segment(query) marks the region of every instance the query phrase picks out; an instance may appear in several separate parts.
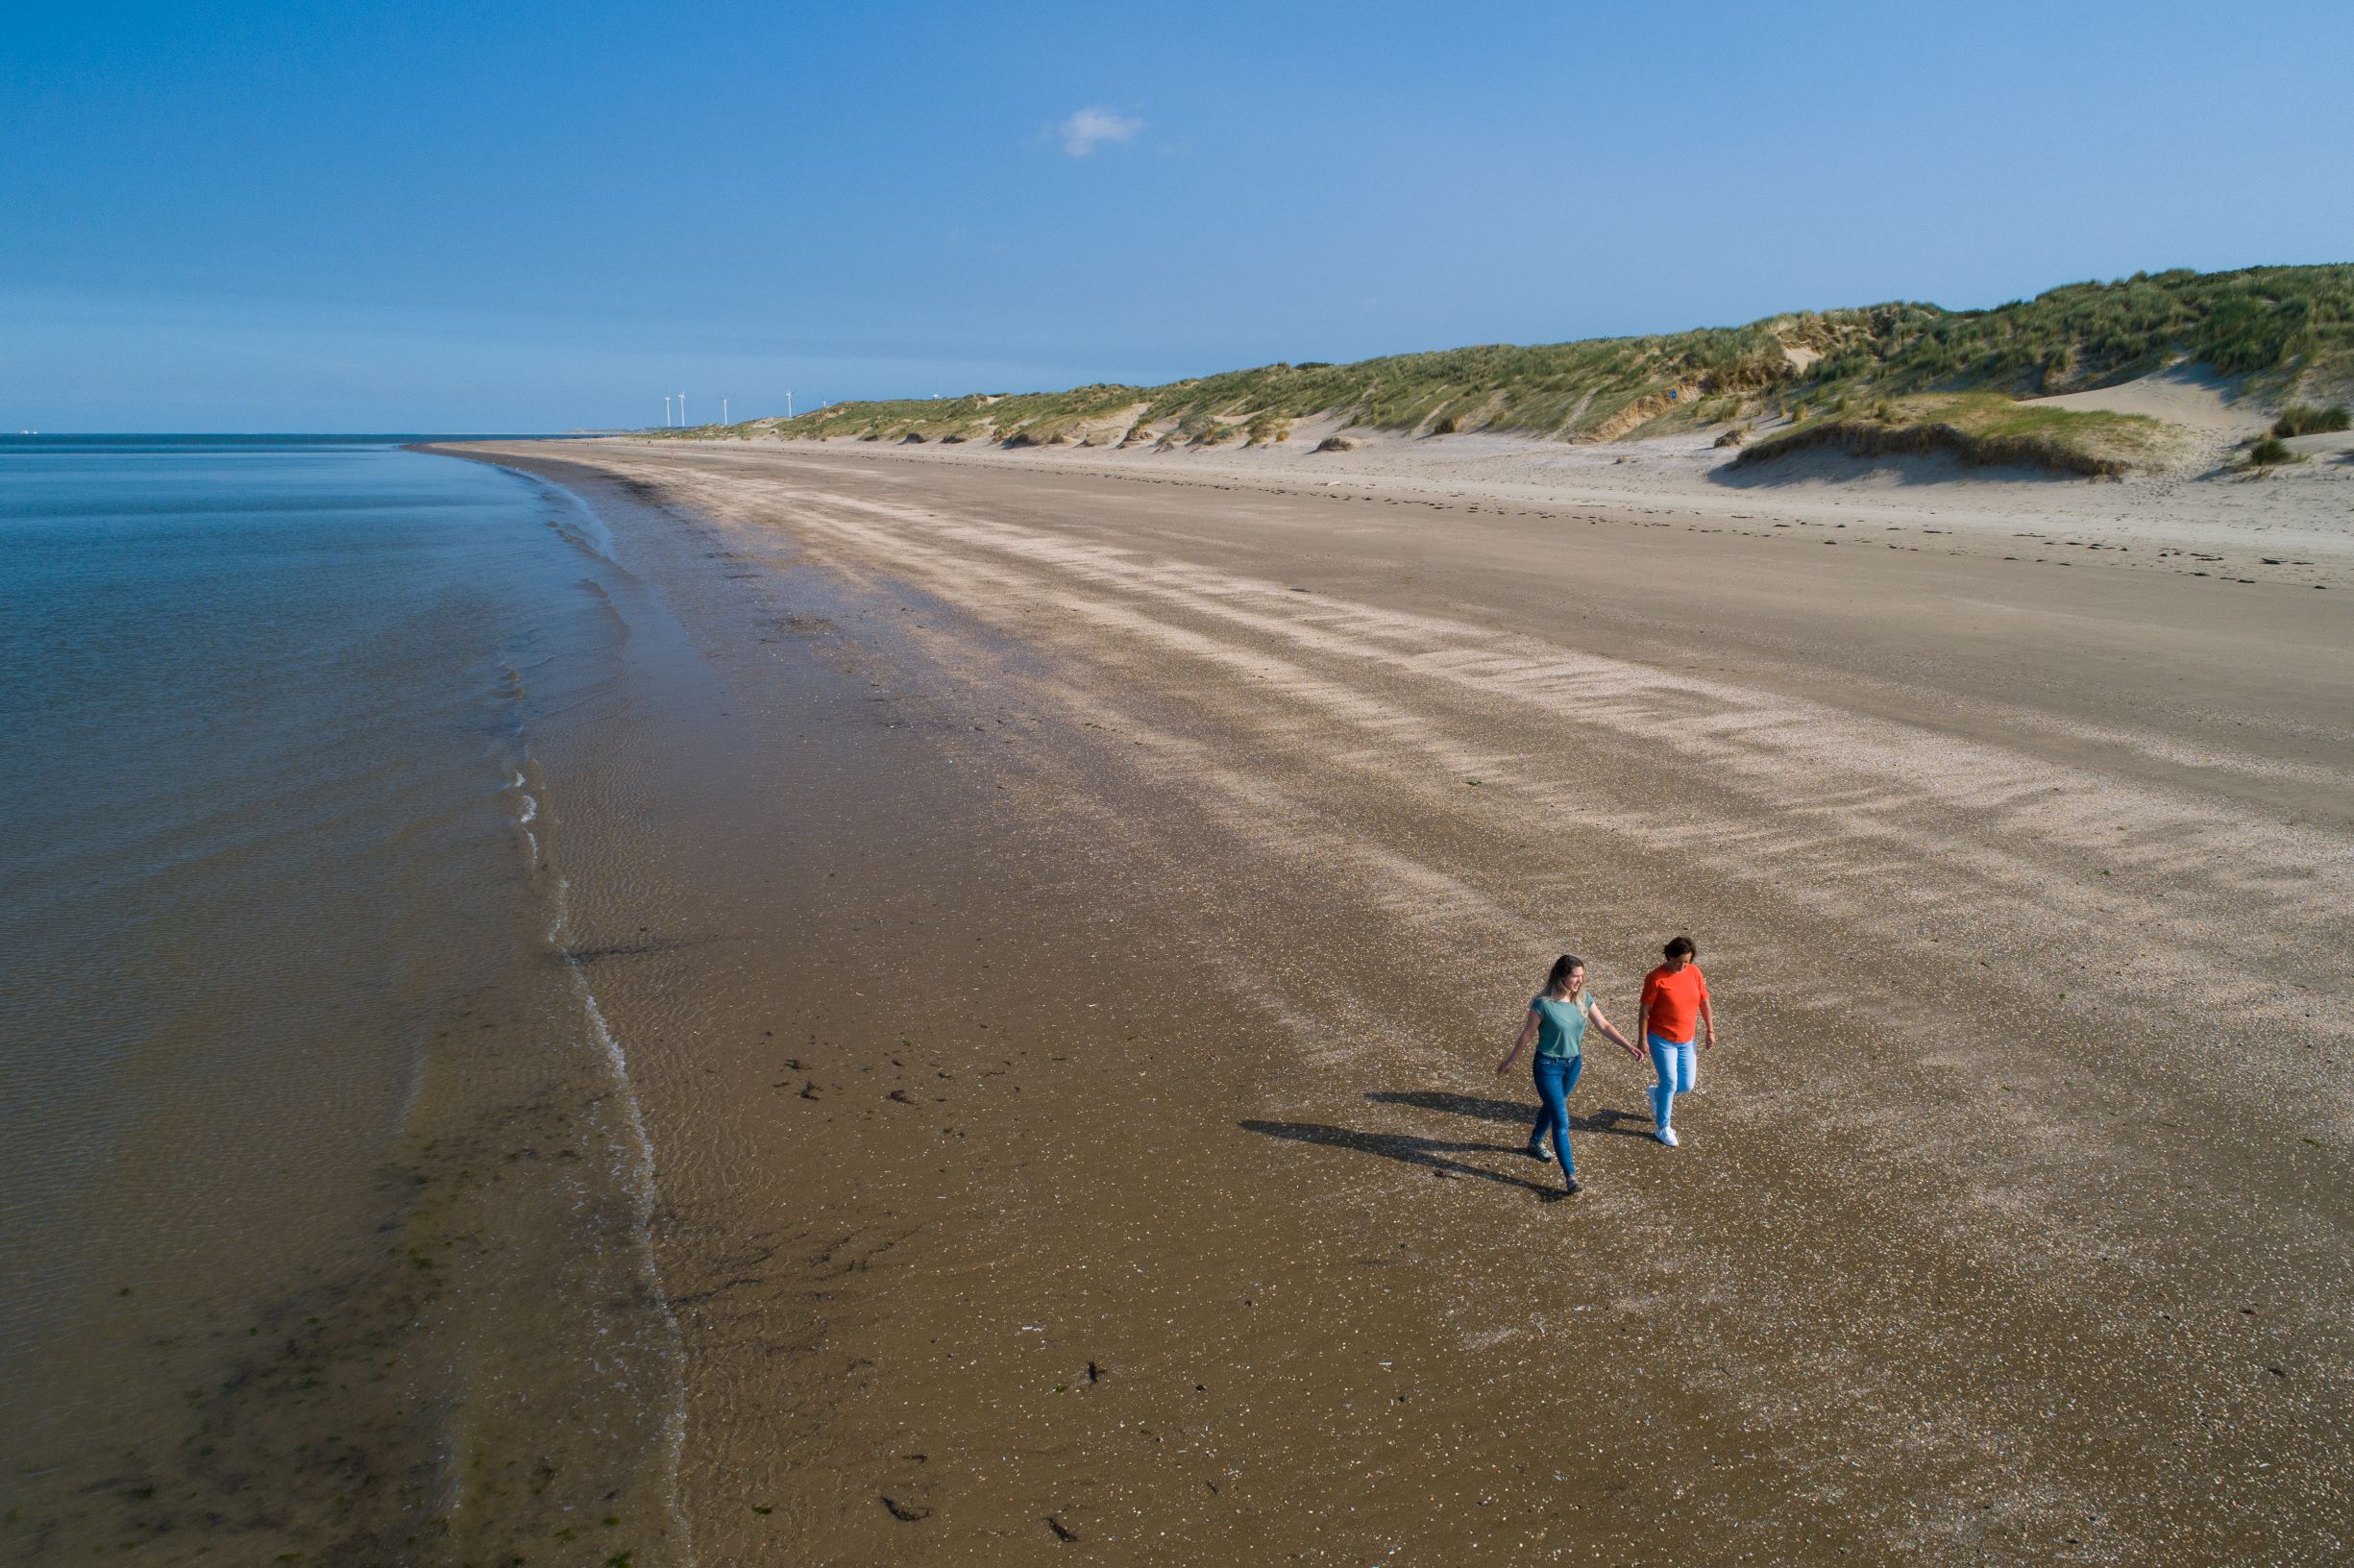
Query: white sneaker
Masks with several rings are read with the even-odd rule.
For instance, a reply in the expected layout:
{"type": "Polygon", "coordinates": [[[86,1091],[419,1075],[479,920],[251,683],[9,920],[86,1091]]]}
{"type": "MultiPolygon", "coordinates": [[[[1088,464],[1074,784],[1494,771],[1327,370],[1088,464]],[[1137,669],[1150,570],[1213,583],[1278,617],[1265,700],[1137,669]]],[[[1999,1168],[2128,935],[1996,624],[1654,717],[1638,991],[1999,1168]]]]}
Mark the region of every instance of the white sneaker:
{"type": "Polygon", "coordinates": [[[1677,1147],[1680,1142],[1673,1127],[1664,1127],[1658,1129],[1655,1134],[1657,1140],[1669,1147],[1677,1147]]]}

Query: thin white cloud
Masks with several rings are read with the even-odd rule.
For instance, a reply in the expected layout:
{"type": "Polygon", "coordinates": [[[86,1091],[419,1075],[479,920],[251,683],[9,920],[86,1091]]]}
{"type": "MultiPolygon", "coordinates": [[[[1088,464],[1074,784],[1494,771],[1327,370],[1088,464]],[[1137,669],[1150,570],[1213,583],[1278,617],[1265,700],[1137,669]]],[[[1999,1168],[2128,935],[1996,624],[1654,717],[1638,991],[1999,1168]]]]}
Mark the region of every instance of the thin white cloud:
{"type": "Polygon", "coordinates": [[[1104,143],[1126,143],[1144,128],[1144,122],[1140,118],[1123,115],[1112,110],[1091,107],[1078,110],[1054,129],[1067,155],[1074,158],[1086,158],[1104,143]]]}

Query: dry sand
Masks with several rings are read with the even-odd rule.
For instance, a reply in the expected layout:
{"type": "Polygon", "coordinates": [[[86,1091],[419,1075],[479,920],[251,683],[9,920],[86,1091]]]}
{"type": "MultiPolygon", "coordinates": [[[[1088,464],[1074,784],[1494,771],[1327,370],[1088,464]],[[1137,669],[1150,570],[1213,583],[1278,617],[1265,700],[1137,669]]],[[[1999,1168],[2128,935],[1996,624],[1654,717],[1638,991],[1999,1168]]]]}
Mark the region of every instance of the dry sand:
{"type": "Polygon", "coordinates": [[[2145,570],[2354,588],[2354,433],[2300,437],[2290,444],[2305,460],[2252,475],[2233,445],[2267,427],[2272,417],[2215,378],[2179,366],[2114,387],[2047,400],[2056,405],[2146,415],[2176,427],[2181,464],[2165,472],[2099,482],[2007,470],[1968,469],[1949,459],[1892,458],[1873,463],[1833,453],[1805,453],[1760,468],[1734,467],[1735,450],[1714,447],[1715,429],[1664,438],[1582,445],[1484,432],[1436,438],[1341,428],[1336,419],[1299,422],[1282,443],[1156,452],[1151,446],[1003,449],[982,444],[902,446],[846,440],[688,442],[700,450],[853,451],[879,460],[915,455],[939,462],[1148,478],[1170,483],[1203,483],[1523,512],[1602,507],[1678,525],[1754,531],[1772,527],[1862,529],[1878,544],[2070,559],[2070,551],[2109,551],[2145,570]],[[1317,453],[1319,442],[1341,433],[1357,450],[1317,453]]]}
{"type": "Polygon", "coordinates": [[[2348,1553],[2354,1127],[2354,651],[2345,485],[2334,476],[2136,485],[1875,480],[1727,487],[1698,453],[1533,452],[1468,437],[1433,451],[1145,459],[645,443],[512,449],[593,500],[677,625],[644,641],[640,734],[551,780],[586,930],[601,934],[595,982],[644,1094],[662,1197],[655,1242],[691,1366],[681,1487],[702,1561],[1559,1561],[2296,1562],[2348,1553]],[[1642,1069],[1598,1049],[1573,1103],[1584,1197],[1548,1204],[1549,1168],[1522,1159],[1530,1087],[1490,1072],[1548,960],[1574,948],[1623,1020],[1661,939],[1696,935],[1726,1028],[1672,1152],[1647,1139],[1642,1069]]]}

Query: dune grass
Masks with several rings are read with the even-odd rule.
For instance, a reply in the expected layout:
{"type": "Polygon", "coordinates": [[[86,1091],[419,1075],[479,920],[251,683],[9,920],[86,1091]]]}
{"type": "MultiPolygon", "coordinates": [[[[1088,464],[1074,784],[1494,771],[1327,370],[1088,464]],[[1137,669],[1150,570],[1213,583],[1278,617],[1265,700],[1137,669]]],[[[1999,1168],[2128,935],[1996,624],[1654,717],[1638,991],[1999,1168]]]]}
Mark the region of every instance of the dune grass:
{"type": "Polygon", "coordinates": [[[2324,407],[2299,403],[2286,406],[2272,429],[2272,434],[2279,437],[2292,437],[2319,433],[2344,432],[2353,422],[2347,404],[2340,404],[2324,407]]]}
{"type": "Polygon", "coordinates": [[[2079,461],[2140,463],[2163,448],[2149,428],[2105,424],[2125,416],[1998,417],[1996,404],[2115,383],[2184,358],[2211,366],[2266,397],[2354,387],[2354,264],[2200,273],[2178,271],[2072,285],[1983,311],[1904,303],[1772,317],[1747,326],[1537,346],[1492,345],[1381,357],[1349,364],[1282,363],[1147,387],[1102,383],[1057,392],[844,404],[789,420],[668,433],[692,437],[744,431],[786,437],[1059,444],[1187,446],[1273,442],[1308,419],[1419,435],[1487,430],[1585,442],[1802,416],[1797,429],[1749,446],[1743,460],[1760,460],[1806,429],[1817,445],[1894,441],[1897,426],[1948,427],[1945,450],[2065,457],[2068,472],[2079,461]],[[1929,410],[1918,399],[1967,394],[1989,400],[1929,410]],[[1912,414],[1895,422],[1870,411],[1901,404],[1912,414]]]}
{"type": "Polygon", "coordinates": [[[2116,476],[2164,463],[2175,453],[2178,436],[2161,422],[2139,415],[2067,409],[2012,400],[1998,393],[1980,392],[1880,399],[1868,411],[1837,411],[1805,420],[1744,448],[1734,462],[1748,467],[1808,450],[1836,450],[1857,456],[1944,453],[1974,466],[2015,466],[2091,476],[2116,476]]]}

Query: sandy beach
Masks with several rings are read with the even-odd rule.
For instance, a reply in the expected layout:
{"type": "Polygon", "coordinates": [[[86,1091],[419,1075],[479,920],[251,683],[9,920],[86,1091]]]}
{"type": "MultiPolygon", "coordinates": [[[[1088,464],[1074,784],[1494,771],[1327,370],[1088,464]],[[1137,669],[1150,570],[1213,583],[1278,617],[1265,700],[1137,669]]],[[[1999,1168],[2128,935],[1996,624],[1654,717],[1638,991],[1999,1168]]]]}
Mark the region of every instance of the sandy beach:
{"type": "Polygon", "coordinates": [[[941,14],[874,6],[481,8],[441,26],[348,7],[150,7],[100,22],[53,7],[6,31],[0,532],[0,1568],[2296,1568],[2354,1562],[2354,168],[2341,8],[2042,7],[2033,15],[1519,4],[941,14]],[[2082,78],[2177,86],[2140,115],[2082,78]]]}
{"type": "Polygon", "coordinates": [[[2298,1562],[2352,1551],[2354,1048],[2354,469],[2328,454],[2282,478],[2095,483],[1824,463],[1778,483],[1730,482],[1698,443],[1574,449],[1480,435],[1312,455],[1307,430],[1283,453],[1177,456],[647,440],[464,448],[555,479],[593,505],[676,625],[631,645],[625,726],[547,766],[580,947],[640,1097],[654,1163],[654,1252],[688,1369],[677,1496],[699,1562],[1544,1561],[2298,1562]],[[1670,1151],[1648,1139],[1647,1068],[1598,1045],[1572,1105],[1583,1195],[1544,1202],[1558,1174],[1523,1157],[1531,1087],[1491,1070],[1552,956],[1580,952],[1605,1008],[1631,1025],[1640,975],[1678,931],[1697,938],[1725,1030],[1670,1151]]]}

